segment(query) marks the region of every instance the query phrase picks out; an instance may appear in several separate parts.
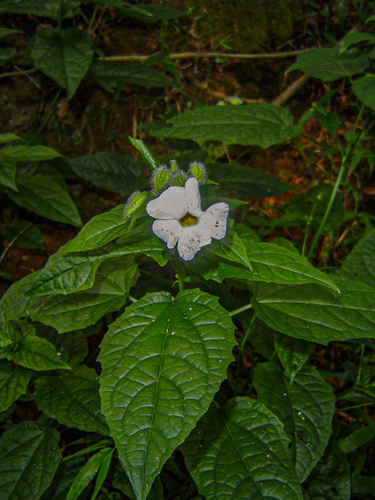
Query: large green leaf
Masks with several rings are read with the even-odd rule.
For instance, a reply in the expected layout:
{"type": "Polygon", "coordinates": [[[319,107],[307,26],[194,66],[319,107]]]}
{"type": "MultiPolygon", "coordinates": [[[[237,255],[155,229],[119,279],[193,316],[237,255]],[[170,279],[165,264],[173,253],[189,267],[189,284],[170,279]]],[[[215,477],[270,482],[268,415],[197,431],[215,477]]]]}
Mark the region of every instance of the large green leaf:
{"type": "Polygon", "coordinates": [[[18,320],[12,323],[12,328],[7,330],[14,345],[11,355],[12,360],[23,367],[39,371],[58,369],[69,369],[69,366],[64,363],[60,357],[53,344],[44,339],[37,336],[34,326],[22,320],[18,320]]]}
{"type": "Polygon", "coordinates": [[[124,306],[135,277],[137,267],[130,258],[107,261],[99,268],[92,288],[74,294],[53,296],[46,300],[42,307],[31,312],[31,317],[55,328],[61,333],[68,332],[77,329],[85,328],[95,323],[106,314],[118,310],[124,306]]]}
{"type": "Polygon", "coordinates": [[[13,368],[12,363],[6,360],[0,360],[0,413],[6,411],[20,396],[26,392],[27,386],[32,375],[31,371],[20,366],[13,368]]]}
{"type": "Polygon", "coordinates": [[[344,454],[336,443],[333,443],[331,449],[327,455],[320,461],[304,485],[305,500],[315,500],[319,499],[330,500],[336,499],[345,500],[351,500],[351,494],[350,467],[344,454]]]}
{"type": "MultiPolygon", "coordinates": [[[[0,13],[25,14],[29,15],[45,17],[57,20],[60,18],[61,12],[61,0],[37,0],[5,0],[0,7],[0,13]]],[[[74,17],[80,13],[79,8],[81,1],[75,0],[69,0],[68,2],[64,2],[65,6],[62,13],[64,18],[69,18],[74,17]]]]}
{"type": "Polygon", "coordinates": [[[287,500],[302,500],[302,495],[297,477],[288,454],[288,439],[283,430],[281,422],[259,401],[249,398],[236,398],[231,400],[222,408],[215,401],[183,445],[182,450],[188,468],[198,486],[199,492],[209,500],[238,500],[242,499],[287,500]]]}
{"type": "Polygon", "coordinates": [[[293,337],[323,344],[336,340],[341,341],[358,338],[372,338],[374,334],[375,316],[375,290],[359,283],[345,282],[345,284],[340,284],[341,294],[337,295],[319,285],[312,284],[302,285],[281,285],[260,283],[257,288],[256,297],[251,300],[257,316],[275,330],[293,337]]]}
{"type": "Polygon", "coordinates": [[[33,175],[35,176],[21,175],[17,180],[18,193],[8,189],[7,192],[10,198],[19,205],[44,217],[60,222],[66,223],[78,227],[82,225],[81,219],[77,209],[73,201],[67,192],[58,184],[54,181],[42,175],[33,175]]]}
{"type": "Polygon", "coordinates": [[[61,458],[59,443],[60,436],[57,430],[52,428],[45,428],[33,421],[26,421],[13,426],[0,437],[0,499],[5,500],[18,500],[22,498],[27,499],[38,500],[45,489],[50,485],[61,458]]]}
{"type": "Polygon", "coordinates": [[[99,381],[95,370],[90,369],[83,365],[74,369],[72,372],[53,375],[45,375],[38,378],[36,382],[34,397],[39,409],[45,413],[49,417],[54,418],[64,425],[89,432],[95,432],[103,434],[108,434],[108,428],[100,411],[99,381]]]}
{"type": "Polygon", "coordinates": [[[102,152],[97,154],[77,158],[69,161],[69,165],[78,176],[82,177],[91,182],[95,185],[124,195],[138,189],[142,189],[145,183],[145,176],[140,177],[143,172],[143,166],[137,161],[128,156],[124,156],[116,153],[108,152],[102,152]]]}
{"type": "Polygon", "coordinates": [[[152,135],[169,138],[189,139],[199,142],[210,140],[222,141],[228,144],[257,145],[266,148],[274,144],[282,143],[300,134],[302,130],[300,126],[293,125],[293,118],[289,111],[279,106],[268,104],[249,104],[251,105],[201,107],[195,110],[183,113],[168,120],[169,125],[162,128],[148,127],[147,131],[152,135]]]}
{"type": "Polygon", "coordinates": [[[1,154],[6,156],[10,160],[16,162],[25,162],[42,161],[51,160],[62,156],[58,152],[51,148],[41,145],[28,146],[20,144],[22,145],[8,146],[1,149],[1,154]]]}
{"type": "Polygon", "coordinates": [[[74,27],[64,31],[49,27],[44,27],[39,30],[32,41],[31,50],[30,54],[34,62],[35,67],[54,80],[67,91],[67,99],[73,97],[81,81],[84,77],[89,69],[93,58],[93,38],[85,31],[74,27]]]}
{"type": "Polygon", "coordinates": [[[119,205],[109,211],[94,217],[87,223],[84,226],[76,237],[68,242],[62,249],[64,253],[73,252],[83,252],[101,247],[122,235],[129,230],[130,221],[123,216],[125,205],[119,205]]]}
{"type": "Polygon", "coordinates": [[[156,87],[174,86],[173,82],[156,70],[139,62],[132,62],[124,64],[120,64],[112,61],[99,60],[95,59],[89,71],[88,75],[95,78],[103,88],[109,92],[113,92],[117,88],[121,88],[129,84],[137,85],[149,88],[156,87]]]}
{"type": "Polygon", "coordinates": [[[346,52],[340,54],[340,47],[335,48],[317,49],[299,54],[296,61],[288,70],[288,72],[299,69],[308,76],[320,79],[324,81],[334,81],[341,78],[352,76],[356,74],[361,73],[369,67],[369,61],[366,55],[362,52],[356,49],[347,50],[346,52]]]}
{"type": "Polygon", "coordinates": [[[280,180],[261,171],[251,167],[235,163],[228,164],[215,162],[208,165],[213,179],[221,185],[234,189],[237,196],[257,198],[264,197],[269,197],[284,193],[289,190],[294,189],[294,186],[288,184],[280,180]]]}
{"type": "Polygon", "coordinates": [[[196,290],[187,290],[178,294],[176,298],[165,292],[149,294],[130,306],[118,320],[112,324],[103,341],[99,358],[102,365],[101,383],[102,411],[106,418],[117,447],[121,461],[129,477],[138,500],[145,499],[154,479],[175,448],[183,442],[208,407],[221,382],[226,376],[226,367],[231,360],[233,325],[227,312],[218,303],[217,298],[196,290]]]}
{"type": "Polygon", "coordinates": [[[321,377],[314,366],[306,365],[296,374],[292,384],[280,368],[269,361],[258,365],[255,371],[254,385],[257,391],[259,400],[263,402],[281,421],[284,425],[284,429],[292,444],[289,448],[299,478],[301,482],[305,480],[323,454],[331,434],[331,424],[335,409],[336,399],[331,388],[321,377]]]}
{"type": "Polygon", "coordinates": [[[344,278],[365,283],[368,285],[375,287],[375,229],[366,235],[361,239],[350,253],[344,262],[344,263],[338,272],[338,274],[344,278]]]}
{"type": "Polygon", "coordinates": [[[41,323],[34,323],[37,335],[45,339],[54,345],[62,360],[69,366],[74,366],[83,363],[88,353],[88,349],[86,337],[82,331],[77,330],[61,335],[58,334],[57,330],[49,326],[44,325],[41,323]]]}
{"type": "Polygon", "coordinates": [[[369,107],[370,109],[375,110],[375,75],[369,74],[364,77],[358,79],[354,82],[352,87],[354,93],[360,101],[369,107]]]}

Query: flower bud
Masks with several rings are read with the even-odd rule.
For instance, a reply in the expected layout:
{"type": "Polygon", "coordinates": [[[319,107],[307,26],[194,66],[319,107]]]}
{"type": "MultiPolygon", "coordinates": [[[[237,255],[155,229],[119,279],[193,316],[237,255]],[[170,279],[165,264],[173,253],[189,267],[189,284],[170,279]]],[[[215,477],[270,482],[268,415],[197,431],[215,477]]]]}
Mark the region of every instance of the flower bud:
{"type": "Polygon", "coordinates": [[[230,96],[229,103],[232,105],[239,105],[243,104],[243,100],[240,97],[236,96],[232,96],[231,98],[230,96]]]}
{"type": "Polygon", "coordinates": [[[183,171],[182,170],[178,170],[171,178],[171,186],[175,186],[184,187],[187,179],[188,178],[187,174],[183,171]]]}
{"type": "Polygon", "coordinates": [[[170,163],[171,167],[171,171],[172,175],[175,175],[179,170],[179,168],[176,160],[171,160],[170,163]]]}
{"type": "Polygon", "coordinates": [[[169,169],[165,165],[161,165],[161,166],[155,169],[152,174],[151,181],[152,192],[156,195],[167,187],[171,177],[171,173],[169,169]]]}
{"type": "Polygon", "coordinates": [[[145,194],[140,192],[141,191],[136,191],[128,198],[124,211],[124,217],[129,217],[137,210],[141,207],[144,202],[145,202],[146,198],[145,194]]]}
{"type": "Polygon", "coordinates": [[[200,185],[204,184],[207,178],[207,172],[205,167],[203,163],[198,162],[194,162],[190,164],[189,171],[192,175],[194,177],[197,179],[200,185]]]}

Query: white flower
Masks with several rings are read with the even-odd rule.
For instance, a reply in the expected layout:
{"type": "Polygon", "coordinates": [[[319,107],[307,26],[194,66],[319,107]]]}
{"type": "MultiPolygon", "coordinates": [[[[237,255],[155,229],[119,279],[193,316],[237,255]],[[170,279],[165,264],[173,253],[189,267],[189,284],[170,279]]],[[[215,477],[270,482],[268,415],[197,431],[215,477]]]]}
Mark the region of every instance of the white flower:
{"type": "Polygon", "coordinates": [[[201,208],[201,200],[198,180],[190,177],[186,182],[184,187],[170,187],[157,198],[148,203],[146,209],[148,214],[157,220],[153,223],[152,229],[157,236],[166,242],[169,249],[175,248],[176,242],[179,255],[186,261],[191,260],[202,247],[211,243],[212,239],[222,239],[226,234],[226,229],[229,206],[223,202],[215,204],[203,212],[201,208]]]}

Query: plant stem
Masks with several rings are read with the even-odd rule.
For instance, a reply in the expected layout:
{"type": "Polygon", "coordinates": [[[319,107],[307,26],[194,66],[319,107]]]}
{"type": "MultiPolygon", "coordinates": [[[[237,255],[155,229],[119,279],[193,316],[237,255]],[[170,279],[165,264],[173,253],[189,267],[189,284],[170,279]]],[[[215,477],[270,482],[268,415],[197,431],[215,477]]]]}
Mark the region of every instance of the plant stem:
{"type": "Polygon", "coordinates": [[[252,304],[248,304],[246,305],[241,307],[233,311],[229,312],[229,316],[234,316],[252,308],[253,307],[252,304]]]}
{"type": "Polygon", "coordinates": [[[176,250],[175,251],[175,266],[176,276],[178,280],[179,290],[179,292],[182,292],[184,289],[184,285],[183,278],[182,280],[184,274],[183,272],[183,268],[180,261],[180,258],[176,250]]]}
{"type": "Polygon", "coordinates": [[[238,389],[238,384],[240,373],[240,372],[242,365],[242,357],[245,345],[249,336],[252,331],[252,327],[255,319],[255,315],[254,315],[251,320],[250,324],[241,342],[238,347],[239,351],[238,356],[236,368],[236,377],[235,381],[234,394],[237,395],[238,389]]]}
{"type": "Polygon", "coordinates": [[[351,134],[350,139],[345,152],[333,190],[324,214],[317,231],[312,242],[307,256],[308,261],[311,257],[321,234],[324,228],[327,219],[329,215],[331,210],[337,193],[340,186],[343,175],[347,164],[354,150],[362,135],[362,131],[356,138],[355,135],[356,131],[365,106],[363,103],[358,115],[351,134]]]}

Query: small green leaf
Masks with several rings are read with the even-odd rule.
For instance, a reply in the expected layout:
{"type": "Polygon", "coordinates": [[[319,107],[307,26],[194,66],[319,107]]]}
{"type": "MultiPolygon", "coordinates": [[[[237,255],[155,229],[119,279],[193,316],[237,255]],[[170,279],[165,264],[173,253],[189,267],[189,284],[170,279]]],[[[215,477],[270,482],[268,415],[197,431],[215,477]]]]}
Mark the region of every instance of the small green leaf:
{"type": "Polygon", "coordinates": [[[42,494],[41,500],[65,500],[68,492],[74,480],[82,468],[86,461],[85,459],[81,458],[77,458],[77,459],[64,462],[65,461],[60,462],[59,466],[54,477],[51,486],[42,494]]]}
{"type": "Polygon", "coordinates": [[[77,209],[73,201],[67,192],[58,184],[54,181],[38,174],[31,177],[27,175],[22,175],[17,179],[18,193],[11,190],[6,191],[10,198],[19,205],[44,217],[60,222],[66,223],[78,227],[82,225],[81,219],[77,209]]]}
{"type": "Polygon", "coordinates": [[[80,366],[68,373],[65,372],[57,375],[44,375],[39,377],[36,382],[34,397],[39,409],[48,416],[57,420],[64,425],[89,432],[95,432],[101,434],[108,434],[108,427],[100,411],[99,383],[96,371],[85,366],[80,366]]]}
{"type": "Polygon", "coordinates": [[[346,454],[350,453],[360,447],[367,443],[375,437],[375,425],[371,425],[369,426],[360,428],[356,430],[347,436],[343,438],[338,439],[336,442],[344,453],[346,454]]]}
{"type": "Polygon", "coordinates": [[[76,477],[66,497],[66,500],[76,500],[89,483],[91,482],[99,470],[108,455],[112,455],[114,449],[110,448],[104,448],[91,457],[82,468],[78,475],[76,477]]]}
{"type": "Polygon", "coordinates": [[[1,500],[32,499],[38,499],[46,488],[50,485],[61,458],[59,443],[60,436],[57,430],[52,428],[44,428],[34,421],[26,421],[13,426],[0,437],[0,496],[1,500]]]}
{"type": "Polygon", "coordinates": [[[335,48],[315,49],[299,54],[296,61],[287,71],[288,72],[299,69],[308,76],[330,82],[344,77],[348,77],[362,72],[368,68],[369,64],[368,58],[360,51],[356,49],[352,49],[340,54],[340,47],[335,48]]]}
{"type": "Polygon", "coordinates": [[[160,164],[158,161],[152,154],[142,140],[135,139],[129,136],[129,140],[134,147],[139,151],[140,151],[143,159],[147,165],[151,170],[154,170],[160,166],[160,164]]]}
{"type": "Polygon", "coordinates": [[[30,324],[22,320],[19,320],[12,323],[14,329],[16,345],[12,353],[12,358],[15,363],[19,364],[24,367],[38,371],[60,369],[69,369],[69,367],[63,362],[55,348],[51,343],[44,339],[37,336],[34,327],[30,324]]]}
{"type": "Polygon", "coordinates": [[[18,192],[18,189],[15,180],[17,170],[17,166],[15,162],[2,155],[0,150],[0,183],[18,192]]]}
{"type": "Polygon", "coordinates": [[[182,450],[188,469],[198,486],[199,492],[209,500],[238,500],[247,498],[287,500],[302,500],[302,495],[297,477],[288,454],[288,439],[279,420],[259,401],[249,398],[234,398],[221,408],[215,401],[182,446],[182,450]]]}
{"type": "Polygon", "coordinates": [[[293,116],[284,108],[271,104],[249,104],[251,105],[201,107],[195,110],[178,115],[168,120],[169,125],[163,128],[147,128],[148,133],[160,137],[186,139],[191,139],[199,143],[210,140],[222,141],[228,144],[257,145],[263,148],[286,141],[300,134],[302,130],[300,126],[293,125],[293,116]]]}
{"type": "Polygon", "coordinates": [[[208,407],[226,374],[226,368],[231,359],[233,325],[227,312],[218,303],[216,298],[196,290],[187,290],[178,294],[176,298],[165,292],[149,294],[127,308],[124,314],[112,324],[103,341],[99,358],[102,366],[100,381],[101,387],[102,409],[116,444],[121,461],[129,477],[138,500],[145,500],[153,481],[173,451],[188,435],[208,407]]]}
{"type": "Polygon", "coordinates": [[[372,338],[375,324],[375,291],[365,285],[347,281],[339,284],[341,292],[338,296],[317,284],[297,285],[281,285],[260,283],[257,289],[256,296],[252,301],[257,316],[275,330],[293,337],[323,344],[336,340],[341,341],[358,338],[372,338]]]}
{"type": "Polygon", "coordinates": [[[20,30],[12,29],[8,28],[0,27],[0,39],[15,34],[23,33],[24,32],[20,30]]]}
{"type": "Polygon", "coordinates": [[[306,341],[297,339],[275,332],[274,333],[274,345],[279,358],[284,368],[285,373],[292,383],[296,375],[302,368],[305,364],[314,348],[314,344],[306,341]]]}
{"type": "Polygon", "coordinates": [[[375,34],[371,33],[357,32],[349,32],[344,38],[343,42],[340,47],[340,53],[344,52],[346,50],[353,45],[367,41],[375,43],[375,34]]]}
{"type": "Polygon", "coordinates": [[[375,287],[375,229],[364,236],[356,245],[347,257],[338,273],[343,278],[364,283],[371,286],[375,287]]]}
{"type": "Polygon", "coordinates": [[[16,141],[20,141],[24,140],[20,137],[12,133],[7,133],[3,134],[0,134],[0,144],[16,141]]]}
{"type": "Polygon", "coordinates": [[[27,387],[32,375],[31,371],[20,366],[13,369],[12,363],[6,360],[0,360],[0,413],[6,411],[20,396],[26,392],[27,387]]]}
{"type": "Polygon", "coordinates": [[[369,74],[364,77],[358,79],[354,82],[352,87],[354,93],[359,100],[371,109],[375,111],[375,99],[374,95],[375,91],[375,75],[369,74]]]}
{"type": "Polygon", "coordinates": [[[332,432],[331,424],[335,409],[336,400],[331,388],[318,373],[315,367],[306,365],[297,373],[292,384],[289,381],[280,368],[269,361],[258,365],[255,371],[254,385],[257,391],[259,400],[265,404],[270,411],[279,418],[284,425],[284,429],[292,444],[290,448],[293,463],[296,468],[297,474],[301,482],[305,480],[323,454],[332,432]]]}
{"type": "Polygon", "coordinates": [[[145,177],[142,176],[143,170],[142,165],[131,157],[109,152],[104,152],[93,155],[80,157],[69,161],[69,165],[76,174],[91,182],[95,185],[123,195],[128,194],[137,189],[142,189],[145,183],[145,177]]]}
{"type": "Polygon", "coordinates": [[[16,52],[15,48],[11,47],[10,47],[3,49],[2,47],[0,50],[0,67],[7,64],[12,61],[12,59],[16,56],[16,52]]]}
{"type": "Polygon", "coordinates": [[[1,149],[1,154],[4,155],[11,160],[15,162],[25,162],[44,161],[54,159],[62,156],[58,152],[51,148],[45,146],[39,145],[32,146],[20,145],[15,146],[7,146],[1,149]]]}
{"type": "Polygon", "coordinates": [[[294,188],[294,186],[288,184],[259,170],[247,166],[234,163],[227,164],[215,162],[208,165],[211,173],[210,177],[221,185],[223,185],[228,188],[234,189],[237,196],[256,198],[269,197],[284,193],[294,188]]]}
{"type": "Polygon", "coordinates": [[[75,28],[71,28],[61,32],[57,29],[49,27],[44,27],[39,30],[32,41],[30,54],[34,62],[35,67],[54,80],[62,87],[66,90],[68,100],[72,98],[76,91],[80,83],[89,69],[93,58],[93,39],[86,31],[75,28]]]}
{"type": "Polygon", "coordinates": [[[40,230],[35,226],[29,222],[25,220],[18,220],[13,222],[7,227],[2,230],[1,233],[4,237],[11,241],[14,241],[17,246],[26,248],[39,249],[45,249],[44,239],[40,230]]]}
{"type": "MultiPolygon", "coordinates": [[[[56,20],[60,19],[61,11],[61,0],[48,0],[48,3],[44,0],[5,0],[0,7],[0,13],[24,14],[50,18],[56,20]]],[[[74,17],[80,13],[79,7],[81,2],[77,0],[69,0],[69,2],[64,2],[63,18],[74,17]]]]}

